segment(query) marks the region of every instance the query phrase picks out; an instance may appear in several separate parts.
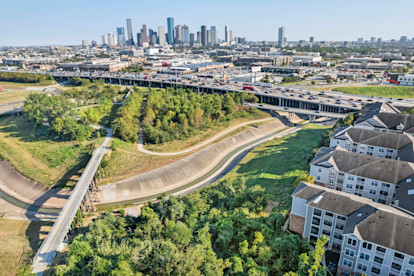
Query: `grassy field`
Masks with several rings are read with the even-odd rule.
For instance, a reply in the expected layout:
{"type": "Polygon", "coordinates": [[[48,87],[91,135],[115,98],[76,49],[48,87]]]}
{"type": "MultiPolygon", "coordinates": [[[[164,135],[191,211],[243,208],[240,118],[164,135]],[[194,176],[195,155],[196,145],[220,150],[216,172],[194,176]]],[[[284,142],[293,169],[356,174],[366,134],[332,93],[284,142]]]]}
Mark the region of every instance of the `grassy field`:
{"type": "MultiPolygon", "coordinates": [[[[224,124],[214,126],[210,128],[200,132],[200,133],[185,140],[179,140],[168,142],[161,144],[147,144],[143,146],[147,149],[158,152],[171,152],[183,150],[201,143],[206,140],[223,131],[227,129],[246,122],[251,121],[257,120],[265,118],[271,118],[270,114],[264,112],[260,112],[255,118],[242,118],[234,120],[230,122],[222,123],[224,124]]],[[[232,132],[232,136],[236,134],[232,132]]]]}
{"type": "Polygon", "coordinates": [[[339,87],[323,88],[326,90],[336,91],[348,94],[354,94],[372,96],[388,97],[397,98],[414,98],[414,87],[394,86],[383,85],[383,86],[376,85],[374,86],[366,86],[344,87],[339,87]]]}
{"type": "Polygon", "coordinates": [[[48,134],[48,127],[34,128],[32,124],[26,121],[24,117],[18,116],[0,117],[0,158],[7,160],[20,172],[24,175],[46,186],[54,185],[58,182],[63,185],[68,183],[72,185],[76,178],[72,178],[74,174],[77,175],[79,169],[83,167],[89,158],[89,153],[94,146],[101,142],[103,138],[83,142],[75,141],[64,142],[54,141],[48,134]]]}
{"type": "Polygon", "coordinates": [[[277,210],[284,213],[289,209],[291,200],[290,196],[293,190],[293,184],[298,176],[307,173],[309,169],[308,162],[313,153],[313,150],[318,147],[321,140],[322,135],[330,130],[330,127],[325,127],[312,124],[308,124],[300,131],[282,138],[278,138],[265,143],[252,150],[240,163],[235,169],[224,177],[221,181],[231,178],[237,179],[243,176],[246,180],[246,186],[260,185],[266,189],[277,210]]]}
{"type": "Polygon", "coordinates": [[[26,90],[22,89],[15,89],[11,90],[5,90],[4,92],[0,92],[0,105],[5,104],[24,101],[29,94],[39,92],[35,91],[26,90]]]}
{"type": "Polygon", "coordinates": [[[1,86],[5,89],[14,89],[30,87],[39,87],[48,86],[58,83],[55,81],[47,80],[36,83],[24,83],[8,82],[0,81],[0,86],[1,86]]]}
{"type": "Polygon", "coordinates": [[[30,263],[29,259],[34,251],[38,249],[40,239],[44,239],[51,226],[50,223],[40,222],[33,222],[22,220],[15,220],[3,218],[0,218],[0,276],[12,275],[16,275],[19,268],[30,263]]]}
{"type": "Polygon", "coordinates": [[[155,169],[169,164],[182,158],[188,154],[169,156],[158,156],[141,153],[137,148],[137,144],[125,142],[117,138],[114,138],[111,145],[112,149],[101,164],[102,184],[111,183],[130,177],[155,169]]]}

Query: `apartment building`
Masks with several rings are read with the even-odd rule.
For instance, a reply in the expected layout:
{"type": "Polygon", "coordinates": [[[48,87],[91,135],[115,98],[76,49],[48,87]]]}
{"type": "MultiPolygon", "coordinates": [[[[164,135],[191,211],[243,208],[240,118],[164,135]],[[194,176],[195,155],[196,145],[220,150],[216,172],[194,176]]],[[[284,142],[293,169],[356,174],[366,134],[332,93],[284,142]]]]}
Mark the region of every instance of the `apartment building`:
{"type": "MultiPolygon", "coordinates": [[[[315,183],[321,186],[372,199],[377,202],[389,205],[394,202],[397,187],[402,187],[407,185],[411,185],[414,179],[414,163],[384,158],[357,153],[350,152],[340,147],[334,148],[323,148],[317,152],[310,164],[310,175],[315,177],[315,183]]],[[[399,202],[400,207],[405,206],[407,198],[399,202]]],[[[406,197],[411,198],[414,194],[406,197]]]]}
{"type": "Polygon", "coordinates": [[[404,111],[408,111],[406,107],[398,107],[391,104],[385,103],[375,103],[370,105],[369,105],[362,110],[360,116],[354,123],[354,128],[359,128],[383,132],[400,133],[404,133],[409,135],[414,136],[414,116],[409,114],[403,114],[404,111]]]}
{"type": "Polygon", "coordinates": [[[333,134],[330,139],[330,147],[332,148],[338,146],[350,152],[358,153],[368,155],[410,162],[414,162],[414,137],[406,134],[399,134],[387,132],[381,132],[359,128],[355,128],[350,126],[345,128],[340,129],[333,134]]]}
{"type": "Polygon", "coordinates": [[[301,234],[306,240],[313,241],[323,235],[329,238],[328,249],[332,249],[340,253],[340,259],[338,265],[338,275],[403,275],[414,276],[414,218],[412,213],[404,212],[394,207],[376,203],[369,199],[302,182],[295,190],[292,195],[292,208],[289,229],[294,232],[301,234]]]}

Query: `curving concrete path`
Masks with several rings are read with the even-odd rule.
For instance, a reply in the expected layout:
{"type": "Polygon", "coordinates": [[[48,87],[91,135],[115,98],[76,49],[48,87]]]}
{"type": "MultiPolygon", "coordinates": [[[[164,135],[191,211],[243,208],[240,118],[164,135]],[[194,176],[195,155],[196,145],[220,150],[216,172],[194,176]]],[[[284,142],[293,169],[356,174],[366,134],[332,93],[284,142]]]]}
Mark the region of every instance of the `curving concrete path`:
{"type": "Polygon", "coordinates": [[[139,132],[138,149],[138,150],[144,153],[152,155],[166,156],[177,155],[186,153],[191,152],[202,147],[207,145],[221,137],[241,127],[248,125],[272,120],[273,118],[264,118],[266,119],[262,119],[251,121],[245,122],[230,128],[217,134],[201,143],[181,151],[173,152],[168,152],[164,153],[152,151],[148,150],[143,147],[143,130],[141,125],[139,132]]]}

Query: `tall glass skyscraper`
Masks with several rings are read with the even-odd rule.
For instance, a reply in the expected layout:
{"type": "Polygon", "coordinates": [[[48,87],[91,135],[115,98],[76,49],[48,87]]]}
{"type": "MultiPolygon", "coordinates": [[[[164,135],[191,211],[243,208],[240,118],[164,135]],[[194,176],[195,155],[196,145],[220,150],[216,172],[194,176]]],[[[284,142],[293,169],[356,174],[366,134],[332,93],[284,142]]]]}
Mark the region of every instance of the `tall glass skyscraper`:
{"type": "Polygon", "coordinates": [[[210,41],[212,45],[218,44],[217,43],[217,31],[216,26],[211,26],[210,31],[211,36],[210,41]]]}
{"type": "Polygon", "coordinates": [[[168,36],[168,43],[171,45],[175,44],[174,43],[174,18],[170,17],[168,18],[167,19],[168,36]]]}
{"type": "Polygon", "coordinates": [[[131,19],[126,19],[127,27],[128,39],[127,44],[130,45],[134,45],[134,43],[132,27],[131,19]]]}

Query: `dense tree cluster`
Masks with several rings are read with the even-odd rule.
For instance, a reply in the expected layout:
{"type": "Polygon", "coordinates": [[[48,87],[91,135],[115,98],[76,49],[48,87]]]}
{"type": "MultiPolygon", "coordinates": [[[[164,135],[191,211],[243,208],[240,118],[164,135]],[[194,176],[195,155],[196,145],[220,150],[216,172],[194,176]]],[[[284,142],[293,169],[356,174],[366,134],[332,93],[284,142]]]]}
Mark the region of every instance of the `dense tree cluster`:
{"type": "Polygon", "coordinates": [[[283,77],[282,82],[285,83],[292,82],[296,82],[302,80],[301,77],[295,76],[291,76],[293,77],[283,77]]]}
{"type": "Polygon", "coordinates": [[[21,83],[36,83],[47,80],[53,80],[52,76],[48,74],[36,74],[17,72],[19,73],[11,72],[0,72],[0,81],[14,82],[21,83]]]}
{"type": "Polygon", "coordinates": [[[81,106],[93,104],[98,104],[103,99],[107,99],[113,102],[117,102],[122,100],[122,95],[126,94],[129,90],[128,88],[122,89],[118,87],[109,85],[105,85],[103,81],[95,80],[89,87],[73,88],[62,91],[61,95],[66,98],[71,100],[73,102],[78,106],[81,106]]]}
{"type": "Polygon", "coordinates": [[[241,105],[247,101],[255,102],[257,99],[253,94],[241,93],[230,93],[222,95],[217,94],[201,94],[182,89],[174,90],[168,89],[164,91],[151,92],[148,97],[144,111],[143,117],[144,133],[148,142],[154,144],[166,142],[179,139],[184,139],[193,135],[198,131],[212,126],[213,124],[231,120],[235,118],[248,117],[252,117],[259,111],[241,105]]]}
{"type": "Polygon", "coordinates": [[[77,77],[72,77],[70,81],[71,84],[75,86],[86,86],[90,84],[92,82],[89,79],[77,77]]]}
{"type": "Polygon", "coordinates": [[[121,69],[121,72],[140,72],[144,70],[144,68],[142,66],[138,65],[131,65],[125,68],[121,69]]]}
{"type": "Polygon", "coordinates": [[[58,96],[48,96],[45,94],[30,94],[25,101],[23,110],[28,118],[37,128],[45,123],[49,124],[51,131],[61,139],[66,140],[81,140],[86,139],[91,136],[93,129],[77,120],[77,115],[73,108],[73,104],[65,98],[58,96]]]}
{"type": "Polygon", "coordinates": [[[258,215],[267,203],[267,194],[261,186],[246,187],[244,179],[237,181],[229,179],[218,184],[179,198],[171,196],[168,201],[161,198],[159,202],[142,208],[140,215],[136,218],[105,214],[90,225],[86,234],[78,235],[72,242],[65,264],[54,268],[55,275],[203,275],[281,275],[291,271],[298,271],[297,274],[291,272],[290,275],[308,275],[309,268],[314,272],[320,271],[320,259],[323,254],[323,246],[317,246],[317,251],[308,253],[310,246],[297,235],[285,233],[281,228],[285,219],[280,213],[272,213],[269,217],[258,215]]]}
{"type": "Polygon", "coordinates": [[[135,89],[125,101],[123,106],[119,109],[117,117],[114,122],[113,127],[113,132],[115,136],[125,141],[130,142],[138,142],[138,135],[140,124],[141,107],[143,98],[141,93],[135,89]]]}
{"type": "Polygon", "coordinates": [[[101,98],[97,107],[88,108],[86,111],[81,113],[81,117],[83,118],[83,121],[86,125],[87,123],[94,124],[98,124],[102,119],[102,118],[110,113],[113,106],[113,102],[110,100],[106,98],[101,98]]]}

